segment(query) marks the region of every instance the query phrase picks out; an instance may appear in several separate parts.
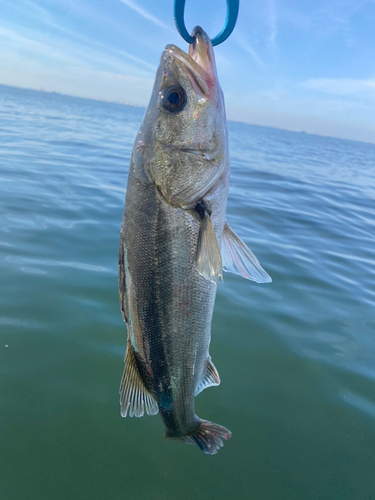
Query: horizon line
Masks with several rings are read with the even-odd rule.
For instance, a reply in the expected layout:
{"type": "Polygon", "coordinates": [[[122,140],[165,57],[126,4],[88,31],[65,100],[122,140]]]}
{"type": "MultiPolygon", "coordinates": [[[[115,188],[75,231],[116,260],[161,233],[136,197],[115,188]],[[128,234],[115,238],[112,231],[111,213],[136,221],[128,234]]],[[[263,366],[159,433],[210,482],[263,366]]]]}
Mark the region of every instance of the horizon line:
{"type": "MultiPolygon", "coordinates": [[[[123,102],[116,100],[106,100],[102,98],[85,97],[77,95],[69,94],[51,90],[47,90],[42,88],[37,88],[18,86],[5,84],[0,82],[0,86],[6,87],[12,89],[23,90],[27,90],[41,93],[54,94],[75,99],[82,99],[90,101],[107,103],[108,104],[115,104],[123,106],[127,106],[146,110],[147,106],[136,104],[129,102],[123,102]]],[[[361,140],[344,138],[335,136],[318,134],[304,131],[305,130],[299,130],[299,131],[286,128],[282,128],[271,125],[262,125],[241,120],[235,120],[231,119],[227,122],[246,124],[244,125],[255,126],[265,128],[270,128],[278,130],[285,131],[297,134],[303,134],[320,137],[335,139],[369,145],[375,145],[375,138],[373,142],[361,140]]]]}

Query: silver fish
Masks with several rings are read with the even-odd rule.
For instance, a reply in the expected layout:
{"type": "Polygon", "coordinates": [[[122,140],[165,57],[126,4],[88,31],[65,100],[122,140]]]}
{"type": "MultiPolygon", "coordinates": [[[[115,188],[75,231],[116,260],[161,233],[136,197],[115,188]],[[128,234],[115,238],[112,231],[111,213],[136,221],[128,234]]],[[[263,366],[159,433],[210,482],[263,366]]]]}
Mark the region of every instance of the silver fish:
{"type": "Polygon", "coordinates": [[[232,434],[226,427],[198,418],[194,410],[194,399],[203,389],[220,384],[220,378],[209,354],[212,318],[218,278],[222,276],[222,269],[259,282],[272,281],[253,254],[226,224],[225,217],[229,178],[228,139],[223,95],[218,81],[212,44],[204,31],[198,26],[193,31],[194,43],[190,45],[189,55],[174,45],[167,45],[162,55],[150,102],[134,145],[129,172],[124,214],[121,229],[119,256],[119,288],[121,309],[128,333],[125,366],[120,388],[121,415],[138,417],[160,413],[166,428],[165,437],[198,445],[205,454],[214,454],[232,434]]]}

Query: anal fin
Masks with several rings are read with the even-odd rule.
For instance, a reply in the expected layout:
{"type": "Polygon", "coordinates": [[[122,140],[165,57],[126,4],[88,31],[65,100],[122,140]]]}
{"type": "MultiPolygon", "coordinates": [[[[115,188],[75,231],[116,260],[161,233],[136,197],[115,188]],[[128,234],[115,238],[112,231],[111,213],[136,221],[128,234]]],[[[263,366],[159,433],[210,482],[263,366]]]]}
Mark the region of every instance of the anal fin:
{"type": "Polygon", "coordinates": [[[223,270],[235,274],[240,275],[247,279],[255,281],[259,283],[265,283],[273,281],[265,270],[264,270],[255,256],[242,240],[231,230],[227,223],[225,222],[222,239],[221,252],[223,263],[223,270]]]}
{"type": "Polygon", "coordinates": [[[156,400],[146,387],[142,379],[137,366],[132,345],[128,340],[125,358],[125,365],[120,386],[120,394],[121,416],[126,418],[127,414],[131,417],[143,417],[145,410],[148,415],[154,415],[158,413],[158,406],[156,400]]]}
{"type": "Polygon", "coordinates": [[[201,381],[197,387],[195,392],[195,396],[196,396],[207,387],[215,386],[219,385],[221,381],[218,373],[216,368],[213,363],[210,357],[208,357],[201,381]]]}

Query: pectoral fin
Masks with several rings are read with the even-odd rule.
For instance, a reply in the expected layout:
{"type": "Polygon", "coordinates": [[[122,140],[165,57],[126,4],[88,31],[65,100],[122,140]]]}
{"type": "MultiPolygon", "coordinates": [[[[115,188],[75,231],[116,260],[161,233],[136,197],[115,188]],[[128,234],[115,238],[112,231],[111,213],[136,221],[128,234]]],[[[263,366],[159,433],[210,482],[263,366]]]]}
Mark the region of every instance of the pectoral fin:
{"type": "Polygon", "coordinates": [[[211,358],[208,357],[202,379],[197,387],[195,392],[195,396],[208,387],[217,386],[221,383],[220,378],[216,368],[212,362],[211,358]]]}
{"type": "Polygon", "coordinates": [[[218,244],[210,216],[206,212],[201,222],[198,240],[196,259],[196,266],[200,274],[207,279],[216,284],[220,276],[222,279],[222,264],[219,245],[218,244]]]}
{"type": "Polygon", "coordinates": [[[128,413],[130,417],[142,417],[145,410],[148,415],[154,415],[158,413],[158,406],[156,401],[152,394],[147,389],[142,379],[137,366],[132,346],[129,340],[128,340],[125,358],[125,365],[120,387],[120,394],[121,416],[126,417],[128,413]]]}
{"type": "Polygon", "coordinates": [[[223,263],[223,270],[231,273],[240,275],[247,279],[261,283],[272,282],[271,278],[261,266],[259,262],[255,256],[242,240],[231,230],[227,223],[225,223],[222,239],[221,252],[223,263]]]}

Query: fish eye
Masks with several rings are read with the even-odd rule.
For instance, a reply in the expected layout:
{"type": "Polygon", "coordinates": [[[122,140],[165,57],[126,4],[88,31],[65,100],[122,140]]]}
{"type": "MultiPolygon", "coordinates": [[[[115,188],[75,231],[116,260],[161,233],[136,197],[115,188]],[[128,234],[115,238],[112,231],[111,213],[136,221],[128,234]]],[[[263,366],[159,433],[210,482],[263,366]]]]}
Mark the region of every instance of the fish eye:
{"type": "Polygon", "coordinates": [[[168,111],[173,113],[177,113],[181,111],[185,107],[186,101],[186,94],[183,88],[179,86],[170,86],[162,91],[161,96],[161,102],[164,108],[168,111]]]}

